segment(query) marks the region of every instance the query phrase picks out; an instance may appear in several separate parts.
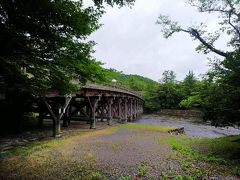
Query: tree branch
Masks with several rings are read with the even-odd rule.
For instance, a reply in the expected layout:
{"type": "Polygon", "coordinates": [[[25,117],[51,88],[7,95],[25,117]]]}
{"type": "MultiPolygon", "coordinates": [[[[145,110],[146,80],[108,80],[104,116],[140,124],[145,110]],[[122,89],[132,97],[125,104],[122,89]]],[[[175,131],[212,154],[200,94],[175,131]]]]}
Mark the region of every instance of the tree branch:
{"type": "Polygon", "coordinates": [[[190,28],[190,30],[180,29],[180,30],[189,34],[193,36],[198,39],[201,43],[213,52],[221,56],[226,57],[227,57],[228,54],[227,53],[217,49],[203,39],[197,30],[193,28],[190,28]]]}
{"type": "Polygon", "coordinates": [[[226,3],[225,7],[221,8],[214,8],[215,6],[214,7],[204,8],[204,7],[193,2],[190,2],[190,5],[199,9],[200,12],[207,12],[209,13],[214,12],[223,13],[227,13],[227,14],[231,11],[233,12],[231,13],[239,18],[240,18],[240,13],[235,12],[234,10],[236,10],[234,6],[231,1],[227,0],[227,5],[226,3]],[[231,9],[227,9],[227,6],[231,7],[229,8],[231,9]]]}
{"type": "Polygon", "coordinates": [[[228,22],[231,27],[232,25],[232,27],[236,32],[238,34],[239,40],[240,38],[240,31],[237,27],[233,25],[231,21],[231,17],[232,13],[230,11],[228,18],[228,22]]]}

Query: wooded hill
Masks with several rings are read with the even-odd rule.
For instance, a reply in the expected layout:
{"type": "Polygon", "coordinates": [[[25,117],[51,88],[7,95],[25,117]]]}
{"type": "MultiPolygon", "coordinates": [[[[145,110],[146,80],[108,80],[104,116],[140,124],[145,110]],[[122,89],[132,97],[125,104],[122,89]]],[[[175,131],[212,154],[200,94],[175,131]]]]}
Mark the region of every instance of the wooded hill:
{"type": "Polygon", "coordinates": [[[157,92],[159,85],[159,83],[149,78],[143,77],[144,76],[130,74],[128,75],[114,69],[106,69],[105,76],[106,79],[105,80],[107,84],[112,84],[112,80],[114,79],[117,81],[116,84],[122,86],[129,88],[136,91],[140,91],[143,96],[145,100],[145,102],[144,107],[145,111],[153,111],[158,109],[159,107],[159,105],[157,101],[156,100],[157,96],[157,92]]]}

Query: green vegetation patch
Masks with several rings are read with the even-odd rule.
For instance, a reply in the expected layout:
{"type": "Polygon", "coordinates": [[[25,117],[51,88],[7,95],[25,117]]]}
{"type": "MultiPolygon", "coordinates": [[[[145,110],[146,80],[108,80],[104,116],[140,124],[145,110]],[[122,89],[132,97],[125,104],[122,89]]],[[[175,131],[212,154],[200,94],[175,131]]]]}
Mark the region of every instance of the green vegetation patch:
{"type": "Polygon", "coordinates": [[[146,162],[142,161],[138,166],[138,177],[141,177],[139,178],[146,176],[147,172],[148,172],[148,168],[146,164],[146,162]]]}
{"type": "Polygon", "coordinates": [[[195,167],[196,161],[200,162],[205,162],[209,163],[213,166],[220,167],[227,167],[223,168],[229,172],[226,172],[232,174],[240,176],[240,135],[237,136],[229,136],[218,138],[202,138],[182,136],[168,136],[167,139],[173,150],[177,152],[179,156],[183,157],[179,162],[182,169],[185,171],[191,172],[191,167],[194,171],[195,177],[200,177],[204,175],[201,169],[195,167]]]}
{"type": "Polygon", "coordinates": [[[163,126],[151,125],[141,124],[131,123],[127,123],[129,124],[124,124],[120,125],[120,128],[124,128],[135,129],[140,129],[153,130],[167,132],[167,131],[176,129],[176,127],[163,126]]]}

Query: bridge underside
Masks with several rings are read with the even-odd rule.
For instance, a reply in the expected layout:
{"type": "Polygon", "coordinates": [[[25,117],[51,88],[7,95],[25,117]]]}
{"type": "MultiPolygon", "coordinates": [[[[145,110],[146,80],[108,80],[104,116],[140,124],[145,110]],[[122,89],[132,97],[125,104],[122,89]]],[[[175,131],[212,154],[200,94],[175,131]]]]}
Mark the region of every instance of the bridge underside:
{"type": "Polygon", "coordinates": [[[70,95],[60,96],[56,93],[50,93],[44,97],[41,98],[38,104],[39,120],[39,125],[42,126],[44,119],[53,119],[53,137],[59,137],[60,135],[61,123],[59,122],[63,121],[62,125],[65,127],[69,126],[72,119],[79,120],[85,120],[89,125],[91,129],[95,129],[97,125],[97,121],[106,121],[108,125],[111,125],[113,119],[116,119],[120,122],[125,122],[132,121],[139,117],[143,112],[143,105],[144,101],[141,97],[132,93],[121,91],[110,91],[105,89],[87,88],[83,88],[80,94],[75,93],[70,95]]]}

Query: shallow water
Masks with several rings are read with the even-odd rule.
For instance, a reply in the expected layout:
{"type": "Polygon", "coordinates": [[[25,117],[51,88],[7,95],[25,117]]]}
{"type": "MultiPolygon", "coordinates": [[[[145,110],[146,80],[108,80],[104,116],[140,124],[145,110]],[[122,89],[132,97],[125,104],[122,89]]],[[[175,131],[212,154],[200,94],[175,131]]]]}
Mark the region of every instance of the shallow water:
{"type": "Polygon", "coordinates": [[[210,137],[208,138],[220,137],[228,135],[239,135],[240,133],[240,129],[238,129],[231,127],[224,127],[226,128],[212,126],[208,124],[203,122],[201,119],[191,118],[187,118],[171,116],[155,115],[143,115],[141,118],[136,121],[136,123],[146,124],[153,125],[173,126],[176,127],[184,127],[184,128],[186,135],[192,136],[203,137],[210,137]]]}

